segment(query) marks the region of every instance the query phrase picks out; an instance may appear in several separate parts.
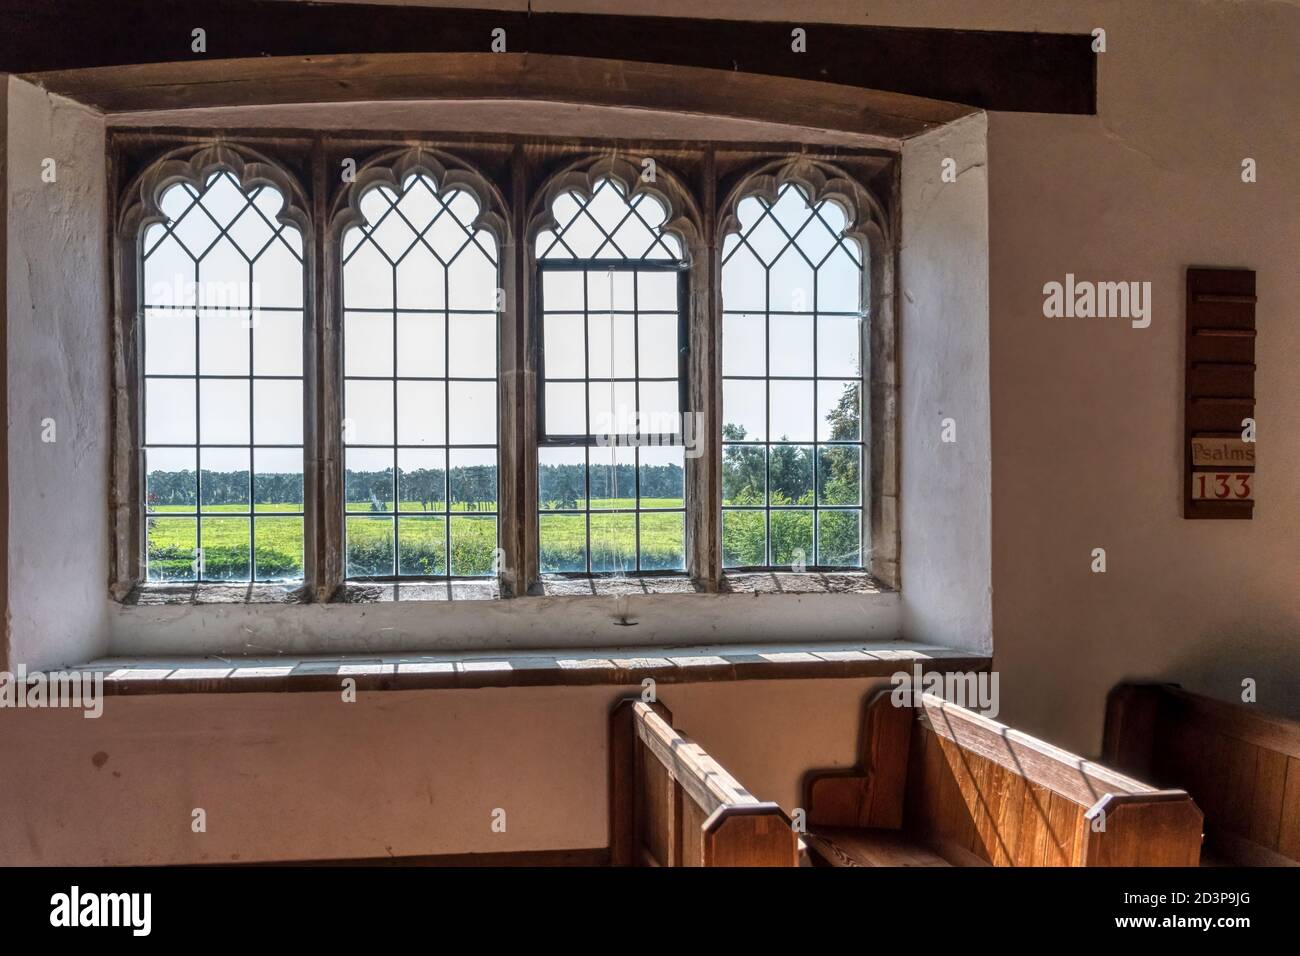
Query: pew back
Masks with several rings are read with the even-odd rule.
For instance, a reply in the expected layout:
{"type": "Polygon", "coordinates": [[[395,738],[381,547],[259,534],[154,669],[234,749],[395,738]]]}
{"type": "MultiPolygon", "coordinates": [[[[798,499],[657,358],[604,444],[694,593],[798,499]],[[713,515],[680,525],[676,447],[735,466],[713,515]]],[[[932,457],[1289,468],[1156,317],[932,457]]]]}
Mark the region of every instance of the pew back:
{"type": "Polygon", "coordinates": [[[867,702],[859,764],[854,770],[811,775],[805,790],[810,830],[845,827],[899,829],[955,865],[1038,866],[1134,866],[1197,865],[1202,815],[1184,790],[1160,790],[931,695],[918,695],[914,707],[896,707],[886,690],[867,702]]]}
{"type": "Polygon", "coordinates": [[[1106,761],[1152,780],[1186,788],[1205,813],[1206,849],[1214,856],[1245,865],[1293,865],[1300,861],[1300,722],[1258,711],[1254,705],[1228,703],[1185,691],[1173,684],[1119,684],[1108,697],[1103,751],[1106,761]]]}
{"type": "Polygon", "coordinates": [[[671,713],[661,704],[631,699],[620,701],[611,714],[609,810],[611,863],[616,866],[798,866],[798,840],[787,815],[774,803],[759,801],[700,746],[673,728],[671,713]]]}

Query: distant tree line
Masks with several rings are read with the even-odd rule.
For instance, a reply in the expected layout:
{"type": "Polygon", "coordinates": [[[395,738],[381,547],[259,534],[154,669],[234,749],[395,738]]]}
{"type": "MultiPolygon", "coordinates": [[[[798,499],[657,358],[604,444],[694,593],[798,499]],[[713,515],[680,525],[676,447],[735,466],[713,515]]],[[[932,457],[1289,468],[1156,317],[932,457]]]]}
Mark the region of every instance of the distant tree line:
{"type": "MultiPolygon", "coordinates": [[[[495,465],[454,466],[451,470],[451,488],[454,503],[467,505],[470,510],[495,510],[497,498],[497,470],[495,465]]],[[[446,499],[447,470],[439,468],[402,469],[400,495],[404,503],[419,503],[423,510],[442,510],[446,499]]],[[[372,511],[387,511],[393,495],[393,468],[372,471],[347,471],[345,484],[347,501],[354,509],[360,503],[369,502],[372,511]]]]}
{"type": "MultiPolygon", "coordinates": [[[[195,470],[184,469],[177,471],[153,470],[147,476],[148,504],[155,507],[176,506],[193,506],[197,487],[195,470]]],[[[248,501],[248,471],[216,471],[203,469],[201,473],[204,505],[241,504],[248,501]]],[[[259,472],[254,475],[254,504],[301,504],[303,491],[303,477],[301,472],[281,473],[259,472]]]]}
{"type": "MultiPolygon", "coordinates": [[[[631,463],[612,466],[593,463],[589,471],[589,484],[584,490],[584,473],[589,470],[583,464],[548,465],[539,466],[539,481],[541,504],[545,510],[576,509],[587,496],[593,499],[634,498],[637,494],[637,468],[631,463]]],[[[640,495],[644,498],[658,498],[679,499],[683,497],[684,473],[682,466],[674,464],[646,465],[641,466],[640,495]]]]}

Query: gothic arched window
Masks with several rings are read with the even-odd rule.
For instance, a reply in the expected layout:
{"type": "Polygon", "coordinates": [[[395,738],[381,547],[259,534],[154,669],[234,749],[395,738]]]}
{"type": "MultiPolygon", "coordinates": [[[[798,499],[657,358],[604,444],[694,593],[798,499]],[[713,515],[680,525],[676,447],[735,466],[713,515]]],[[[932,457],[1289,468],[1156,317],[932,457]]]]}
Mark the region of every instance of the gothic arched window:
{"type": "Polygon", "coordinates": [[[144,576],[147,581],[295,581],[304,577],[303,234],[296,224],[280,217],[287,201],[283,191],[267,183],[242,184],[238,169],[219,165],[167,183],[157,194],[157,212],[139,233],[139,325],[142,381],[141,406],[145,533],[144,576]]]}
{"type": "Polygon", "coordinates": [[[450,184],[443,172],[433,164],[412,167],[391,180],[360,191],[357,201],[360,217],[342,233],[343,419],[346,576],[351,579],[493,576],[498,570],[498,242],[491,232],[478,224],[483,204],[471,190],[450,184]]]}
{"type": "Polygon", "coordinates": [[[548,222],[535,238],[540,354],[538,486],[540,571],[544,573],[607,573],[685,570],[686,565],[685,462],[681,420],[686,404],[686,260],[681,238],[665,228],[670,212],[667,202],[652,192],[630,188],[637,178],[592,170],[551,191],[548,222]]]}
{"type": "Polygon", "coordinates": [[[736,204],[736,229],[725,236],[722,253],[722,540],[724,568],[857,568],[863,566],[864,435],[863,426],[863,244],[846,234],[851,224],[841,206],[829,200],[811,201],[807,187],[787,179],[769,194],[748,194],[736,204]]]}

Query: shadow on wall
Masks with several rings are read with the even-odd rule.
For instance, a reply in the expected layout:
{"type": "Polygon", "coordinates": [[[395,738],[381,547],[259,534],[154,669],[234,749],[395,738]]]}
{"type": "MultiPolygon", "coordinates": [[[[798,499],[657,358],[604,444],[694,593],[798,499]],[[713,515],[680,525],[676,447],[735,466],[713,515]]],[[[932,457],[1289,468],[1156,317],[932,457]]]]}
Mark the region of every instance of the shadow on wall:
{"type": "Polygon", "coordinates": [[[1247,681],[1251,681],[1255,703],[1261,710],[1300,720],[1300,654],[1297,649],[1300,631],[1278,629],[1235,637],[1231,634],[1206,635],[1199,645],[1173,660],[1157,675],[1139,675],[1138,679],[1157,679],[1178,684],[1188,690],[1233,703],[1242,703],[1247,681]]]}

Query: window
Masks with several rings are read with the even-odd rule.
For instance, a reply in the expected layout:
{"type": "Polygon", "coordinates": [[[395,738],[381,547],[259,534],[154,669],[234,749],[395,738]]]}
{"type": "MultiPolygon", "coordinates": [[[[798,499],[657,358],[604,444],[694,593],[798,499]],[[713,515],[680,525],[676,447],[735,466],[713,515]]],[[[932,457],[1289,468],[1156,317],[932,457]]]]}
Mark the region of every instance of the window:
{"type": "Polygon", "coordinates": [[[444,188],[429,173],[409,173],[397,189],[383,184],[362,193],[359,204],[364,221],[345,230],[342,240],[346,575],[350,579],[491,575],[496,569],[498,514],[497,337],[497,245],[489,231],[474,228],[481,207],[470,191],[444,188]]]}
{"type": "Polygon", "coordinates": [[[133,172],[118,219],[117,421],[124,430],[115,457],[114,593],[123,600],[140,585],[272,584],[298,601],[371,600],[380,594],[516,596],[547,591],[549,576],[688,575],[687,589],[719,591],[727,571],[870,571],[892,584],[896,561],[890,251],[881,208],[862,183],[895,181],[893,160],[868,151],[771,159],[744,147],[676,146],[652,163],[578,144],[478,139],[443,147],[316,135],[246,137],[259,144],[182,144],[157,157],[157,133],[115,135],[115,161],[133,172]]]}
{"type": "Polygon", "coordinates": [[[161,216],[141,233],[141,332],[143,363],[144,510],[146,514],[145,576],[148,581],[295,581],[304,575],[303,416],[303,240],[299,229],[276,219],[285,197],[268,184],[245,188],[231,171],[221,169],[199,180],[168,185],[159,201],[161,216]]]}
{"type": "Polygon", "coordinates": [[[838,206],[826,200],[812,205],[803,189],[789,181],[780,187],[774,201],[761,196],[748,196],[737,205],[738,231],[727,234],[722,251],[723,372],[722,534],[724,566],[738,568],[862,567],[863,436],[862,421],[862,251],[855,239],[845,237],[846,216],[838,206]]]}
{"type": "Polygon", "coordinates": [[[541,322],[540,431],[538,461],[540,565],[543,573],[681,571],[685,569],[685,501],[681,414],[686,404],[685,351],[686,263],[679,238],[661,230],[669,212],[662,202],[645,193],[629,197],[626,186],[609,177],[598,180],[590,196],[566,191],[553,202],[554,228],[541,231],[536,241],[541,322]]]}

